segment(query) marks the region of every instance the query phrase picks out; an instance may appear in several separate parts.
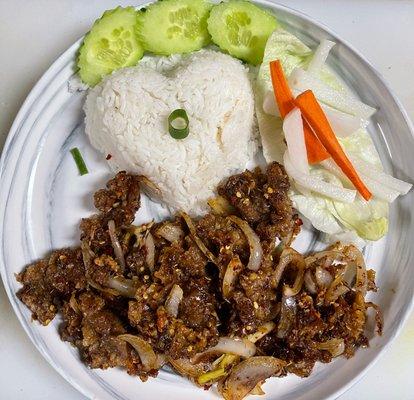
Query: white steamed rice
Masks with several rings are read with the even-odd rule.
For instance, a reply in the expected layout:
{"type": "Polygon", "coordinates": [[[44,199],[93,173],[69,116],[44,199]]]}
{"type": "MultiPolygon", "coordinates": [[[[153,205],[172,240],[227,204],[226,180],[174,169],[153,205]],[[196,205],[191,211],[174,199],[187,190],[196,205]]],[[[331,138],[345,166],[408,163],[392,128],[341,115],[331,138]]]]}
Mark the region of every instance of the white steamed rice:
{"type": "Polygon", "coordinates": [[[161,189],[164,202],[173,210],[181,209],[194,214],[203,213],[206,200],[212,196],[219,182],[233,173],[244,169],[256,150],[256,127],[254,111],[254,95],[248,69],[239,61],[227,55],[211,50],[202,50],[187,56],[155,57],[147,56],[135,67],[120,70],[107,77],[89,92],[85,105],[86,119],[86,132],[93,146],[106,155],[111,154],[110,165],[115,170],[123,170],[147,176],[161,189]],[[185,108],[190,122],[190,133],[185,140],[176,140],[169,135],[167,117],[176,108],[185,108]]]}

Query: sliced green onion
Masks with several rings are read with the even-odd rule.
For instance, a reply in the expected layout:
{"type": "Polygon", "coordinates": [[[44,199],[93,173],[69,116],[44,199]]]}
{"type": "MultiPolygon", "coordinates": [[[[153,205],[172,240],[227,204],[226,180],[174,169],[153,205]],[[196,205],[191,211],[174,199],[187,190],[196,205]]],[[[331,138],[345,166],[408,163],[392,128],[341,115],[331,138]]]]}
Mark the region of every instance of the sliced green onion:
{"type": "Polygon", "coordinates": [[[76,164],[80,175],[84,175],[88,173],[88,170],[81,154],[78,148],[72,148],[70,151],[76,164]]]}
{"type": "Polygon", "coordinates": [[[189,133],[189,120],[186,111],[183,109],[176,109],[170,114],[168,118],[169,128],[169,132],[172,137],[176,139],[183,139],[187,137],[189,133]]]}
{"type": "Polygon", "coordinates": [[[223,376],[226,375],[226,371],[224,368],[220,368],[209,372],[207,372],[201,375],[197,378],[197,382],[201,385],[205,385],[209,382],[214,381],[223,376]]]}

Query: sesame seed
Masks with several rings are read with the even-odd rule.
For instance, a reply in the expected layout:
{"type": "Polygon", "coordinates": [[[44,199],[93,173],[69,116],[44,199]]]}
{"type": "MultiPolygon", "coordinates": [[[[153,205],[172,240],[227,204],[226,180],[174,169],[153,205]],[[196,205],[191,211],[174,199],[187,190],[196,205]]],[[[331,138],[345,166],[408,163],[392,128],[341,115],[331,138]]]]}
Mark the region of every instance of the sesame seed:
{"type": "Polygon", "coordinates": [[[270,196],[266,193],[265,192],[264,196],[267,200],[269,197],[270,196]]]}
{"type": "Polygon", "coordinates": [[[187,351],[190,352],[194,349],[193,348],[190,344],[190,346],[188,346],[187,351]]]}
{"type": "Polygon", "coordinates": [[[146,269],[143,267],[144,266],[140,267],[140,272],[142,272],[146,269]]]}
{"type": "Polygon", "coordinates": [[[241,198],[242,196],[240,192],[237,192],[236,195],[237,198],[241,198]]]}
{"type": "Polygon", "coordinates": [[[268,193],[273,193],[274,191],[272,187],[268,187],[267,190],[268,193]]]}
{"type": "Polygon", "coordinates": [[[257,309],[259,308],[259,306],[257,302],[255,301],[253,304],[254,308],[257,309]]]}
{"type": "Polygon", "coordinates": [[[149,279],[149,275],[144,275],[144,279],[147,280],[149,279]]]}
{"type": "Polygon", "coordinates": [[[148,295],[145,293],[143,296],[144,299],[148,299],[148,295]]]}

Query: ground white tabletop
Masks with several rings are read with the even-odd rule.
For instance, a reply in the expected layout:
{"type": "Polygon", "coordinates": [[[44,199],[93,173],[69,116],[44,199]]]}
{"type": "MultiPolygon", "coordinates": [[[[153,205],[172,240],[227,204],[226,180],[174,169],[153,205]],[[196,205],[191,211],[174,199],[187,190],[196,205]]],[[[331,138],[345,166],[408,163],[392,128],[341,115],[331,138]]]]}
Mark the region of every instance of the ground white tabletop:
{"type": "MultiPolygon", "coordinates": [[[[131,0],[0,0],[0,146],[1,150],[12,121],[21,104],[31,88],[51,63],[70,45],[87,31],[91,24],[104,10],[119,5],[137,4],[131,0]]],[[[363,53],[377,68],[391,85],[414,121],[414,1],[389,0],[291,0],[279,2],[304,12],[329,26],[363,53]]],[[[85,398],[67,383],[41,356],[29,341],[14,314],[0,282],[0,399],[16,400],[23,399],[38,400],[42,399],[80,400],[85,398]]],[[[412,315],[401,334],[386,353],[353,388],[339,398],[343,400],[362,399],[386,400],[390,399],[414,400],[414,315],[412,315]]]]}

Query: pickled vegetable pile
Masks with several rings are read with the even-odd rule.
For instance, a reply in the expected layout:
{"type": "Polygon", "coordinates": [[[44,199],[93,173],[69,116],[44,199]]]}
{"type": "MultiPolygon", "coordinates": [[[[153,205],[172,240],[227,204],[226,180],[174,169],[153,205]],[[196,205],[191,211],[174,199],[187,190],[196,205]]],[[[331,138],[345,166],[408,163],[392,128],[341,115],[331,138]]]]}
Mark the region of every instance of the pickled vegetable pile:
{"type": "Polygon", "coordinates": [[[120,367],[144,380],[155,376],[166,363],[199,386],[207,388],[216,383],[224,399],[241,399],[250,394],[262,394],[261,384],[270,376],[283,376],[291,372],[304,378],[309,375],[317,361],[326,363],[339,356],[352,357],[358,348],[368,346],[367,329],[368,309],[373,308],[379,334],[383,328],[378,306],[365,300],[366,292],[376,290],[374,271],[366,269],[362,254],[355,246],[338,243],[321,252],[304,256],[289,246],[299,232],[301,224],[288,196],[289,180],[282,166],[273,162],[263,171],[257,169],[229,177],[218,189],[218,196],[208,202],[212,211],[196,221],[183,212],[167,221],[136,226],[132,224],[140,205],[140,190],[157,190],[145,177],[120,172],[93,196],[98,213],[81,221],[80,247],[54,251],[46,258],[28,266],[16,277],[23,286],[17,295],[31,311],[34,319],[47,326],[59,312],[63,320],[59,327],[61,338],[77,347],[83,361],[92,368],[120,367]]]}

